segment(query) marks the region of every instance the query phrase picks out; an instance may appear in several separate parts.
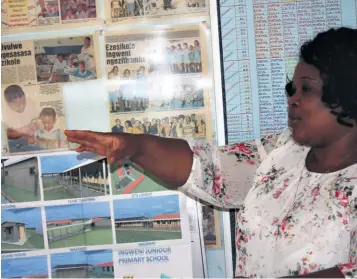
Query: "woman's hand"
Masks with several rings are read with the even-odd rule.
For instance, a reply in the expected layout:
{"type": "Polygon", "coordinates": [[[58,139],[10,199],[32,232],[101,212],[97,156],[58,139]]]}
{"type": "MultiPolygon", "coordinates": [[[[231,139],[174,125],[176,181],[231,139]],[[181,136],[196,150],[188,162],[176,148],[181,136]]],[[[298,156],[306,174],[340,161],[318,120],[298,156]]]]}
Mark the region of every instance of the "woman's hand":
{"type": "Polygon", "coordinates": [[[128,134],[122,133],[118,134],[108,133],[103,133],[88,131],[70,130],[66,130],[65,133],[69,142],[75,143],[81,145],[75,150],[78,152],[86,152],[84,151],[95,153],[101,156],[106,156],[110,165],[116,161],[123,161],[139,153],[138,148],[135,148],[135,136],[128,134]]]}

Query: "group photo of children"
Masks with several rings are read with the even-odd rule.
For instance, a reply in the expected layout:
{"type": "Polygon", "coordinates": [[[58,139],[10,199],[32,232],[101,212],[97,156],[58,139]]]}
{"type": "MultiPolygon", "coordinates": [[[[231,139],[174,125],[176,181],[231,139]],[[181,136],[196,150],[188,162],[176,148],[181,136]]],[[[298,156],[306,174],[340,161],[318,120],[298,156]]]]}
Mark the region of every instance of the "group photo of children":
{"type": "Polygon", "coordinates": [[[117,65],[112,67],[108,70],[108,79],[111,80],[119,79],[124,80],[144,80],[148,75],[147,66],[142,64],[131,64],[133,65],[127,64],[123,64],[125,65],[120,65],[120,69],[117,65]]]}
{"type": "Polygon", "coordinates": [[[171,13],[182,13],[186,10],[189,11],[193,9],[203,9],[206,5],[205,0],[111,0],[111,9],[112,19],[139,16],[161,15],[171,13]]]}
{"type": "Polygon", "coordinates": [[[109,91],[109,109],[110,113],[132,112],[135,111],[145,111],[148,107],[149,103],[148,94],[139,94],[139,92],[144,93],[146,92],[142,88],[136,84],[123,84],[117,89],[109,91]]]}
{"type": "MultiPolygon", "coordinates": [[[[24,88],[18,85],[9,85],[4,89],[3,94],[2,108],[3,114],[3,125],[5,126],[9,150],[10,153],[14,153],[43,150],[52,150],[56,149],[67,148],[68,144],[64,138],[64,118],[58,113],[54,107],[47,106],[39,108],[38,104],[41,100],[35,100],[37,87],[33,86],[27,88],[28,94],[25,94],[24,88]]],[[[56,96],[60,100],[60,96],[56,96]]]]}
{"type": "Polygon", "coordinates": [[[156,111],[164,110],[177,109],[186,109],[199,108],[204,107],[204,91],[202,88],[198,88],[194,85],[190,84],[186,84],[180,85],[175,86],[171,92],[159,92],[162,94],[153,94],[151,101],[151,108],[156,111]]]}
{"type": "Polygon", "coordinates": [[[78,20],[85,19],[96,18],[96,1],[94,0],[60,0],[61,19],[65,21],[68,20],[78,20]]]}
{"type": "Polygon", "coordinates": [[[148,117],[137,117],[125,118],[117,116],[112,116],[112,132],[122,132],[136,134],[147,134],[164,137],[181,138],[204,138],[206,135],[206,123],[203,115],[189,114],[182,114],[175,116],[149,119],[148,117]]]}
{"type": "Polygon", "coordinates": [[[92,36],[87,36],[85,37],[66,38],[55,40],[57,39],[36,41],[34,42],[36,63],[37,81],[41,84],[67,82],[97,79],[96,70],[95,53],[92,36]]]}
{"type": "Polygon", "coordinates": [[[149,60],[149,72],[159,71],[164,72],[170,71],[173,74],[185,74],[202,73],[202,67],[201,48],[200,43],[198,39],[190,38],[184,39],[176,39],[168,40],[168,42],[164,48],[160,48],[160,53],[156,54],[165,58],[158,62],[154,60],[149,60]]]}

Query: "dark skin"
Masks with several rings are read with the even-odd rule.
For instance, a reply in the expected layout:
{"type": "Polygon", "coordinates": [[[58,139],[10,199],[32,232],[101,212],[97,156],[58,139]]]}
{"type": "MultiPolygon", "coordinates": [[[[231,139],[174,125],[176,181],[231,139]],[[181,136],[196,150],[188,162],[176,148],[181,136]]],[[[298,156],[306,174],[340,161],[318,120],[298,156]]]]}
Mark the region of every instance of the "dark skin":
{"type": "MultiPolygon", "coordinates": [[[[331,114],[330,110],[321,100],[323,83],[318,70],[313,66],[303,63],[299,63],[296,68],[293,80],[293,86],[295,93],[289,99],[289,123],[294,141],[298,144],[311,147],[310,151],[306,159],[306,168],[312,172],[325,173],[337,171],[357,163],[357,130],[356,125],[352,128],[343,126],[337,123],[335,116],[331,114]]],[[[69,141],[79,144],[78,152],[93,152],[108,157],[109,163],[129,158],[137,164],[167,185],[173,190],[185,183],[189,176],[193,159],[193,155],[186,141],[178,139],[169,139],[146,135],[113,134],[107,133],[97,133],[86,131],[65,131],[69,141]]],[[[337,267],[327,269],[306,275],[287,277],[285,278],[345,278],[337,267]]],[[[350,120],[354,125],[356,120],[350,120]]]]}

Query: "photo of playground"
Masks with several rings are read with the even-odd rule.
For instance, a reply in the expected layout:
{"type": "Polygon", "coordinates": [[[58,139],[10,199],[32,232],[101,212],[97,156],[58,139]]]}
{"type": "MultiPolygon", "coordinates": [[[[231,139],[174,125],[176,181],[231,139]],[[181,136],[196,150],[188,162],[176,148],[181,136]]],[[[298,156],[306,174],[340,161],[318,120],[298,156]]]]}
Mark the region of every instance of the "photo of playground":
{"type": "Polygon", "coordinates": [[[40,190],[38,175],[38,162],[37,157],[18,157],[16,158],[11,158],[6,160],[1,160],[2,164],[1,173],[1,204],[22,202],[41,201],[40,190]]]}
{"type": "Polygon", "coordinates": [[[51,270],[52,278],[114,278],[114,274],[113,257],[111,250],[94,250],[92,251],[79,251],[66,253],[52,254],[51,257],[51,270]]]}
{"type": "Polygon", "coordinates": [[[13,258],[5,259],[1,260],[1,278],[48,278],[47,256],[43,255],[44,256],[39,256],[19,258],[13,258]]]}
{"type": "Polygon", "coordinates": [[[42,178],[44,196],[44,200],[54,200],[78,198],[101,196],[110,194],[109,185],[107,177],[106,159],[95,161],[95,158],[83,158],[76,154],[65,154],[67,155],[53,156],[44,156],[40,157],[42,178]]]}
{"type": "Polygon", "coordinates": [[[26,208],[24,209],[10,209],[1,211],[1,252],[6,253],[30,251],[44,249],[44,244],[42,224],[41,212],[40,208],[26,208]]]}
{"type": "Polygon", "coordinates": [[[127,243],[151,241],[169,240],[182,239],[181,226],[181,222],[178,195],[169,195],[167,196],[148,197],[142,198],[128,199],[114,200],[114,207],[116,242],[118,243],[127,243]]]}
{"type": "Polygon", "coordinates": [[[116,166],[112,165],[110,168],[111,172],[112,190],[113,195],[138,193],[149,192],[163,191],[167,189],[162,186],[154,181],[150,178],[146,176],[134,166],[130,164],[126,164],[124,165],[120,165],[116,166]]]}
{"type": "Polygon", "coordinates": [[[70,205],[54,206],[49,206],[45,207],[47,227],[47,234],[49,246],[50,249],[69,247],[97,245],[111,244],[113,242],[112,237],[112,229],[110,215],[109,202],[96,202],[92,203],[87,203],[70,205]]]}

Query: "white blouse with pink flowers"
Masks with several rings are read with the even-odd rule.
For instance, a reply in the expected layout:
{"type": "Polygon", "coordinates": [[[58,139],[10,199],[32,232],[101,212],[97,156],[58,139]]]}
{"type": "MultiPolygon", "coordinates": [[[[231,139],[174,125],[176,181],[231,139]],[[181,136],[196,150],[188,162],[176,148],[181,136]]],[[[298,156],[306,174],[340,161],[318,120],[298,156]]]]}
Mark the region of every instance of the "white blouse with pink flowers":
{"type": "Polygon", "coordinates": [[[309,172],[305,167],[305,159],[309,149],[294,144],[288,131],[280,136],[270,136],[259,140],[216,148],[206,143],[189,142],[195,157],[191,174],[187,183],[180,190],[195,196],[207,202],[223,208],[240,208],[236,218],[236,241],[237,257],[236,276],[251,277],[274,277],[302,275],[338,266],[346,278],[357,278],[357,164],[337,172],[322,174],[309,172]]]}

